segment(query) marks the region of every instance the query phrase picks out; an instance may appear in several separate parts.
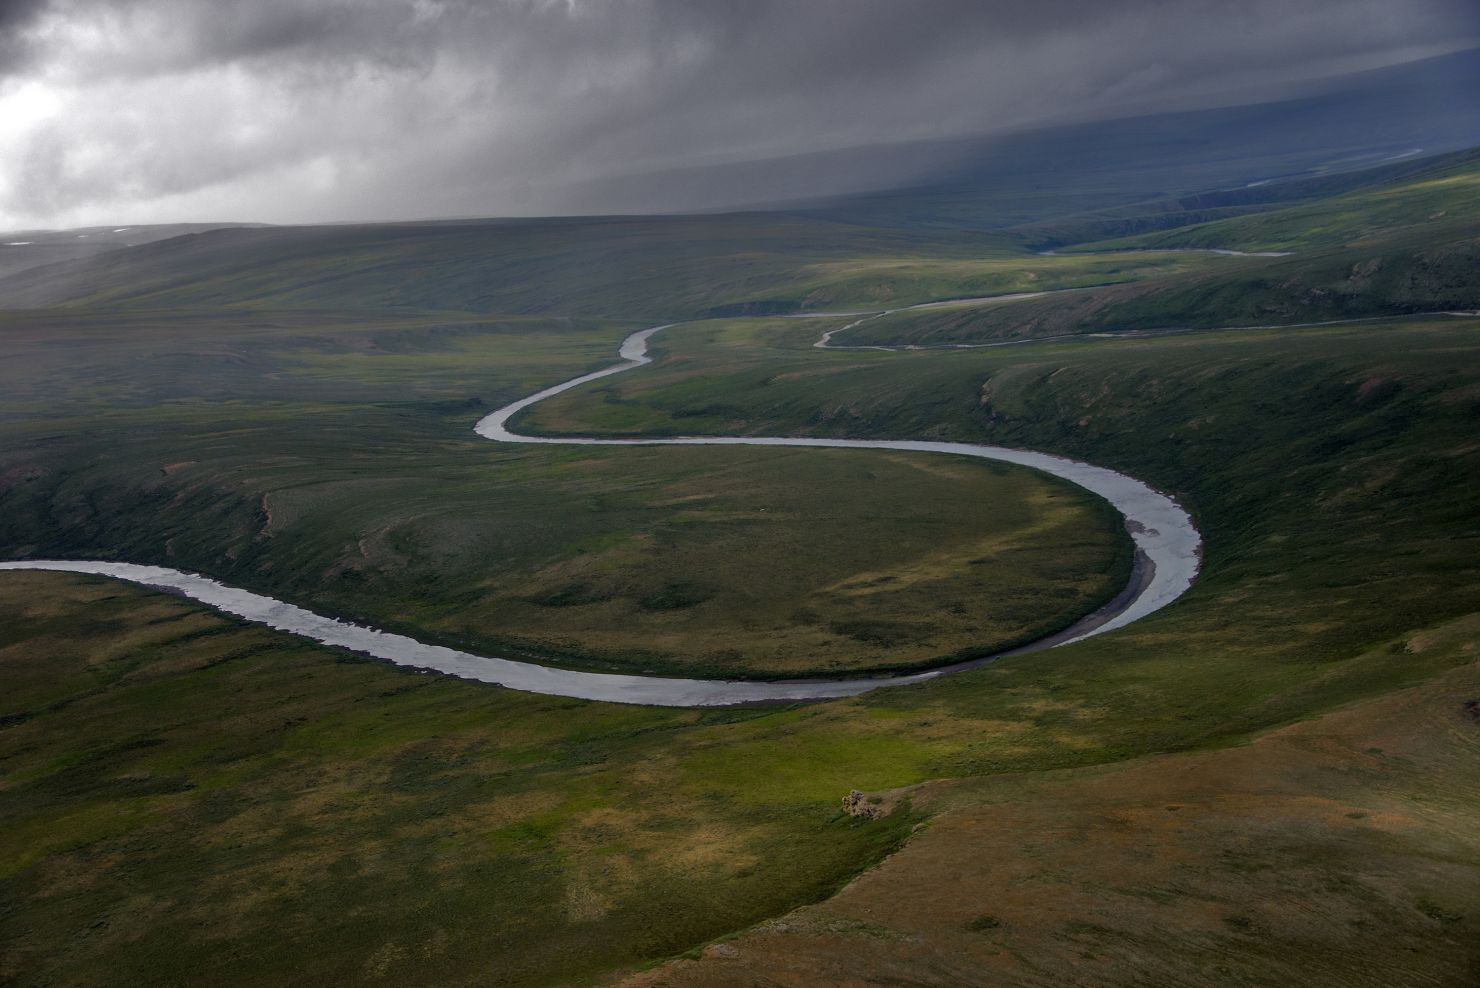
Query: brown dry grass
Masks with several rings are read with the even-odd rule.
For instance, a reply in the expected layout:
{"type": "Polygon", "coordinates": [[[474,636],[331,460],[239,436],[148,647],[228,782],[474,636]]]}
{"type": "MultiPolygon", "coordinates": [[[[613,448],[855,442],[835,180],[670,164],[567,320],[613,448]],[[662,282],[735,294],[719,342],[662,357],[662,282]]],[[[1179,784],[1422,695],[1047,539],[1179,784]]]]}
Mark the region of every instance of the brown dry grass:
{"type": "MultiPolygon", "coordinates": [[[[881,985],[1475,985],[1480,979],[1480,723],[1469,702],[1480,697],[1480,663],[1471,663],[1425,684],[1271,732],[1239,748],[1146,758],[1107,767],[924,785],[913,799],[938,814],[904,849],[825,903],[804,908],[702,953],[628,978],[623,987],[881,985]]],[[[1413,637],[1408,649],[1448,648],[1480,658],[1480,615],[1413,637]]]]}

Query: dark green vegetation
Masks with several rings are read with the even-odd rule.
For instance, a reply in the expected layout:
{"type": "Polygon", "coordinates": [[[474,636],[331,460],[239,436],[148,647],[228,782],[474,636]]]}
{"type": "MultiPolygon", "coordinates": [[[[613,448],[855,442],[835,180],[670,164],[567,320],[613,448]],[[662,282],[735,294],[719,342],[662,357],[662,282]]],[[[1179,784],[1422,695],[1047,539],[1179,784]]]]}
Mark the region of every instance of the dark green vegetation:
{"type": "Polygon", "coordinates": [[[1336,194],[1314,201],[1266,212],[1104,243],[1099,248],[1147,249],[1196,247],[1241,249],[1247,251],[1309,251],[1375,242],[1404,242],[1422,236],[1437,242],[1474,238],[1480,218],[1480,152],[1467,151],[1346,177],[1345,183],[1327,179],[1336,194]],[[1353,191],[1341,191],[1343,184],[1358,184],[1353,191]]]}
{"type": "MultiPolygon", "coordinates": [[[[610,434],[732,433],[975,439],[1064,453],[1126,471],[1180,497],[1208,539],[1204,573],[1185,599],[1117,633],[921,685],[795,709],[651,711],[522,695],[371,664],[230,622],[147,590],[52,574],[0,575],[0,663],[10,688],[0,712],[0,928],[6,977],[20,984],[213,983],[567,984],[603,980],[825,897],[900,843],[925,812],[936,817],[878,877],[926,875],[877,896],[989,951],[1073,948],[1074,971],[1106,953],[1122,959],[1122,982],[1210,984],[1291,975],[1316,983],[1336,964],[1355,983],[1394,983],[1395,930],[1438,985],[1473,980],[1480,864],[1469,780],[1449,789],[1435,781],[1480,730],[1464,703],[1480,649],[1480,318],[1394,318],[1341,327],[1075,340],[956,352],[818,352],[810,344],[834,319],[737,318],[732,313],[659,336],[659,363],[531,409],[523,428],[610,434]],[[1421,743],[1385,738],[1397,690],[1443,682],[1421,743]],[[995,896],[1072,882],[1082,907],[1064,914],[995,896]],[[1361,729],[1292,725],[1350,704],[1384,703],[1361,729]],[[1159,969],[1146,956],[1171,916],[1200,918],[1159,969]],[[837,799],[853,787],[880,794],[881,820],[843,817],[837,799]],[[1274,783],[1295,754],[1344,753],[1274,783]],[[1092,847],[1094,859],[1048,859],[1045,843],[1092,847]],[[1229,781],[1219,768],[1246,749],[1260,754],[1229,781]],[[955,778],[948,798],[902,787],[955,778]],[[1267,732],[1297,739],[1271,755],[1267,732]]],[[[611,277],[568,303],[589,320],[438,312],[330,312],[336,278],[314,299],[283,265],[231,312],[151,311],[144,306],[207,299],[189,284],[112,297],[124,309],[10,313],[0,331],[9,347],[2,529],[12,555],[77,547],[218,561],[221,575],[451,636],[470,598],[443,591],[430,575],[498,573],[502,558],[556,568],[521,607],[564,619],[620,586],[623,622],[678,622],[723,600],[709,579],[638,576],[635,566],[719,567],[751,581],[780,573],[727,558],[756,507],[786,507],[795,548],[821,582],[841,551],[874,552],[869,568],[905,583],[907,546],[936,561],[960,544],[929,519],[981,492],[1007,493],[1019,515],[967,517],[984,539],[1042,518],[1034,497],[1079,511],[1086,553],[1105,522],[1057,486],[944,459],[733,450],[504,451],[470,437],[471,422],[499,401],[601,362],[642,309],[599,308],[643,284],[611,277]],[[663,551],[644,556],[609,533],[647,525],[663,551]],[[838,533],[864,531],[883,544],[839,548],[838,533]]],[[[743,285],[735,251],[714,255],[679,288],[693,313],[840,284],[908,256],[911,273],[879,295],[968,294],[963,258],[894,231],[879,254],[843,244],[807,255],[807,269],[743,285]]],[[[1047,258],[1018,253],[1019,272],[1092,280],[1103,263],[1194,264],[1171,278],[1250,279],[1288,261],[1160,254],[1047,258]]],[[[881,911],[864,923],[845,911],[874,885],[860,882],[820,924],[795,928],[877,948],[916,950],[922,934],[881,911]]],[[[896,973],[927,983],[954,983],[954,941],[896,973]]],[[[937,621],[976,553],[919,585],[937,621]]],[[[876,656],[908,646],[886,628],[839,631],[876,656]]],[[[755,979],[788,969],[785,953],[739,955],[755,979]]],[[[969,264],[1021,279],[995,239],[969,264]]],[[[412,250],[380,284],[404,294],[419,269],[412,250]]],[[[875,617],[900,622],[920,599],[902,595],[875,617]]],[[[1333,229],[1383,198],[1370,192],[1329,221],[1333,229]]],[[[505,266],[489,297],[525,290],[505,266]]],[[[781,236],[761,268],[789,266],[781,236]]],[[[1001,982],[1044,983],[1031,964],[1001,982]]],[[[122,292],[118,271],[97,292],[122,292]]]]}
{"type": "Polygon", "coordinates": [[[902,313],[865,324],[839,342],[881,344],[945,344],[1079,333],[1290,324],[1391,314],[1480,309],[1480,173],[1480,156],[1467,152],[1381,171],[1393,181],[1376,182],[1349,177],[1335,185],[1359,184],[1356,190],[1312,202],[1135,237],[1080,245],[1073,252],[1230,248],[1248,251],[1289,251],[1293,256],[1270,258],[1222,258],[1226,264],[1193,272],[1181,272],[1059,297],[964,309],[902,313]]]}
{"type": "Polygon", "coordinates": [[[0,302],[12,308],[70,306],[142,308],[393,309],[576,316],[658,321],[725,313],[739,315],[919,302],[945,296],[1103,283],[1208,264],[1206,257],[1132,254],[1108,258],[1035,258],[1026,261],[1017,237],[950,231],[927,235],[802,216],[734,214],[708,217],[557,219],[352,227],[227,229],[168,240],[71,264],[50,266],[0,280],[0,302]]]}
{"type": "MultiPolygon", "coordinates": [[[[1197,673],[1209,688],[1226,675],[1226,686],[1252,675],[1251,652],[1280,657],[1265,672],[1288,680],[1289,692],[1271,694],[1249,709],[1298,707],[1301,677],[1370,643],[1403,633],[1417,613],[1436,621],[1480,610],[1480,539],[1472,520],[1480,516],[1480,448],[1475,445],[1480,344],[1478,319],[1436,319],[1298,331],[1229,332],[1149,339],[1058,343],[980,351],[819,354],[808,347],[815,327],[790,321],[724,326],[674,336],[669,360],[650,373],[616,380],[536,406],[519,423],[525,428],[558,432],[581,420],[587,432],[728,431],[738,425],[757,434],[900,435],[979,440],[1059,452],[1115,467],[1173,493],[1192,509],[1206,540],[1205,572],[1177,607],[1176,646],[1100,669],[1107,700],[1120,673],[1151,661],[1169,664],[1149,679],[1178,678],[1171,666],[1230,653],[1222,636],[1237,630],[1240,660],[1218,675],[1205,665],[1197,673]],[[730,396],[722,417],[690,415],[720,395],[730,396]]],[[[1175,704],[1160,715],[1144,709],[1132,719],[1136,732],[1188,710],[1175,704]]],[[[1169,616],[1137,624],[1113,641],[1143,637],[1169,616]]],[[[1344,679],[1339,662],[1320,673],[1325,690],[1344,679]]],[[[1042,672],[1078,648],[1032,659],[1042,672]]],[[[967,677],[936,688],[975,692],[967,677]]]]}
{"type": "Polygon", "coordinates": [[[270,632],[241,628],[173,598],[92,580],[9,573],[0,584],[0,657],[6,681],[4,787],[0,792],[0,883],[4,920],[0,976],[12,984],[515,984],[584,981],[603,968],[663,956],[831,890],[852,872],[898,843],[910,824],[908,813],[865,824],[834,811],[836,789],[910,775],[918,750],[851,738],[846,726],[807,741],[838,773],[797,773],[784,753],[759,751],[744,772],[709,776],[704,760],[775,713],[656,711],[529,696],[449,679],[428,678],[307,647],[270,632]]]}
{"type": "Polygon", "coordinates": [[[0,277],[44,265],[91,257],[132,246],[233,225],[229,224],[164,224],[126,227],[98,227],[69,230],[16,230],[0,235],[0,277]]]}
{"type": "MultiPolygon", "coordinates": [[[[1039,248],[1058,248],[1095,243],[1097,250],[1119,239],[1128,246],[1144,248],[1163,240],[1171,247],[1190,226],[1202,231],[1216,229],[1215,223],[1243,218],[1257,225],[1261,213],[1290,211],[1304,205],[1308,224],[1290,232],[1296,237],[1285,246],[1307,245],[1338,217],[1340,199],[1352,200],[1367,192],[1379,198],[1397,189],[1401,199],[1406,186],[1463,170],[1475,162],[1478,154],[1471,149],[1429,156],[1400,155],[1388,164],[1296,177],[1139,201],[1128,205],[1064,216],[1020,228],[1018,232],[1031,235],[1039,248]]],[[[1367,216],[1369,230],[1392,232],[1379,218],[1398,228],[1428,221],[1430,214],[1389,211],[1385,217],[1367,216]]],[[[1228,249],[1239,243],[1194,239],[1177,245],[1228,249]]]]}
{"type": "MultiPolygon", "coordinates": [[[[764,350],[782,373],[792,359],[834,369],[807,383],[879,430],[914,413],[871,385],[890,361],[917,393],[953,393],[949,430],[1079,453],[1088,451],[1178,492],[1196,512],[1210,544],[1206,573],[1183,603],[1116,635],[914,688],[798,710],[717,714],[659,713],[520,696],[338,659],[260,631],[238,631],[186,604],[91,580],[7,574],[7,676],[27,686],[13,699],[5,771],[11,954],[72,983],[108,981],[110,972],[169,962],[180,979],[228,949],[240,980],[273,981],[288,968],[347,978],[380,971],[388,981],[555,980],[670,951],[816,896],[898,836],[894,818],[839,836],[831,807],[847,788],[884,789],[927,779],[1100,763],[1147,751],[1210,747],[1473,660],[1470,637],[1440,649],[1405,645],[1418,630],[1476,610],[1474,387],[1480,332],[1472,321],[1283,334],[1258,333],[902,357],[764,350]],[[685,915],[672,939],[651,940],[652,910],[685,915]],[[305,933],[342,909],[350,911],[313,941],[305,933]],[[519,937],[499,940],[516,902],[519,937]],[[581,949],[556,956],[542,945],[578,943],[581,949]]],[[[759,388],[750,397],[756,428],[805,427],[759,388]]],[[[863,431],[837,418],[832,431],[863,431]]]]}
{"type": "Polygon", "coordinates": [[[12,316],[0,342],[5,448],[0,457],[0,542],[11,555],[144,561],[202,572],[297,603],[487,653],[533,655],[574,664],[702,675],[793,675],[907,667],[988,653],[1062,629],[1125,584],[1128,542],[1109,508],[1076,488],[1024,470],[973,462],[837,451],[577,449],[495,446],[470,431],[481,413],[609,358],[621,329],[607,325],[540,320],[320,315],[101,315],[70,312],[12,316]]]}

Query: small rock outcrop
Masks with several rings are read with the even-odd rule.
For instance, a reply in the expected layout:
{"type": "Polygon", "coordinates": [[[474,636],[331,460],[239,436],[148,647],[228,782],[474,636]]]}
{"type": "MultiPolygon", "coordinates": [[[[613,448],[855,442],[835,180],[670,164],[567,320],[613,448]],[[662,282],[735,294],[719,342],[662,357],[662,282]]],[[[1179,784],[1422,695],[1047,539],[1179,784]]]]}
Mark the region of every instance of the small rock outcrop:
{"type": "Polygon", "coordinates": [[[880,801],[876,798],[871,801],[860,790],[853,790],[843,797],[842,802],[844,811],[852,816],[867,819],[871,819],[880,815],[880,801]]]}

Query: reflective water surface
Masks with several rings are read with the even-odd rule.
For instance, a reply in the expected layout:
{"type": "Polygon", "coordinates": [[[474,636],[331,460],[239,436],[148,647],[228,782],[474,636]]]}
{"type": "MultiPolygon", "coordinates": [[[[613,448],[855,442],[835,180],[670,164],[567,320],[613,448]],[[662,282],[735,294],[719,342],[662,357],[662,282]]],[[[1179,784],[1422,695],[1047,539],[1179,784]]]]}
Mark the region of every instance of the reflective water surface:
{"type": "MultiPolygon", "coordinates": [[[[699,680],[584,672],[478,655],[322,616],[294,605],[220,583],[207,577],[162,567],[107,561],[25,560],[0,563],[0,570],[49,570],[102,575],[178,593],[238,618],[401,665],[496,684],[517,690],[603,701],[668,706],[708,706],[782,702],[850,696],[883,686],[920,682],[991,661],[985,658],[908,675],[837,680],[739,681],[699,680]]],[[[619,348],[623,363],[551,387],[491,413],[476,424],[477,434],[497,442],[605,446],[715,445],[778,446],[896,450],[975,457],[1023,465],[1060,477],[1104,497],[1122,514],[1137,549],[1130,585],[1109,604],[1062,632],[1004,654],[1017,654],[1056,646],[1122,627],[1172,602],[1189,588],[1198,570],[1201,540],[1187,513],[1171,499],[1135,479],[1105,468],[1046,454],[985,445],[949,442],[758,437],[693,437],[658,439],[563,438],[524,436],[508,431],[509,420],[522,409],[563,391],[649,363],[647,340],[666,325],[632,333],[619,348]]]]}

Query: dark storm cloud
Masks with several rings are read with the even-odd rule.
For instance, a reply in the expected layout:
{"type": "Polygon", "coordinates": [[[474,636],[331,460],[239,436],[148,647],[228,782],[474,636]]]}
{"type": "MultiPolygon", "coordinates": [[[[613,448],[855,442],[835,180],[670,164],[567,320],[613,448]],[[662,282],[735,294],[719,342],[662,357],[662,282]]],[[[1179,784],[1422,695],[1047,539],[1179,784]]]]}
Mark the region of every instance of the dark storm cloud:
{"type": "Polygon", "coordinates": [[[22,70],[28,62],[32,47],[26,30],[47,7],[47,0],[0,0],[0,79],[22,70]]]}
{"type": "Polygon", "coordinates": [[[1044,121],[1232,99],[1257,86],[1264,95],[1292,91],[1308,79],[1480,42],[1480,6],[1471,0],[1280,0],[1087,3],[1081,0],[488,0],[55,0],[0,1],[0,223],[191,218],[324,219],[491,213],[559,209],[563,185],[608,175],[896,140],[986,131],[1044,121]]]}
{"type": "Polygon", "coordinates": [[[0,31],[7,32],[25,27],[41,11],[47,6],[46,0],[3,0],[0,4],[0,31]]]}

